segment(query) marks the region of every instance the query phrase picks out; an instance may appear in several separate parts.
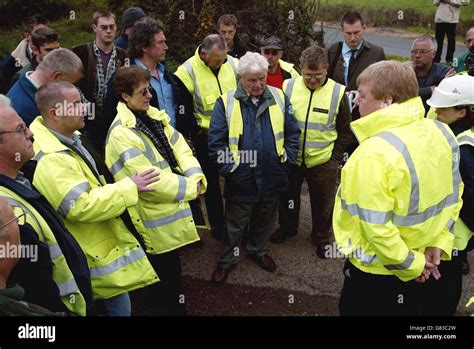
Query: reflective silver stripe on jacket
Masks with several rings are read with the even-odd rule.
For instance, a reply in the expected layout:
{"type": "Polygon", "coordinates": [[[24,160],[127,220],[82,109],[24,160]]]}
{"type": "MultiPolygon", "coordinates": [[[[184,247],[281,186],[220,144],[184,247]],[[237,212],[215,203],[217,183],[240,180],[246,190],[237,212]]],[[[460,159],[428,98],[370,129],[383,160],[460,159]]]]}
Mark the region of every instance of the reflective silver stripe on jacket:
{"type": "Polygon", "coordinates": [[[458,138],[458,143],[461,145],[469,145],[474,146],[474,137],[472,137],[468,135],[465,135],[458,138]]]}
{"type": "Polygon", "coordinates": [[[138,136],[144,145],[145,147],[145,155],[152,164],[154,166],[158,167],[163,170],[169,168],[169,166],[168,162],[164,159],[160,161],[157,161],[157,160],[154,153],[152,148],[151,147],[145,139],[140,133],[138,130],[131,128],[130,130],[138,136]]]}
{"type": "Polygon", "coordinates": [[[177,195],[176,196],[175,201],[179,202],[183,200],[185,200],[184,199],[186,192],[187,182],[185,177],[178,175],[177,177],[179,182],[178,191],[177,195]]]}
{"type": "Polygon", "coordinates": [[[145,253],[141,247],[130,253],[124,255],[107,265],[99,267],[91,267],[90,270],[91,277],[95,278],[104,276],[109,275],[131,264],[144,257],[145,257],[145,253]]]}
{"type": "Polygon", "coordinates": [[[179,220],[180,219],[188,217],[192,217],[192,212],[190,208],[186,208],[186,209],[181,210],[174,214],[169,216],[154,220],[143,220],[144,226],[151,229],[154,228],[158,228],[168,224],[173,223],[179,220]]]}
{"type": "Polygon", "coordinates": [[[144,153],[140,150],[136,148],[132,147],[124,151],[119,155],[119,159],[110,167],[110,170],[111,174],[115,176],[115,175],[125,167],[125,163],[129,160],[133,158],[143,154],[144,153]]]}
{"type": "Polygon", "coordinates": [[[201,168],[199,167],[192,167],[183,172],[185,177],[189,177],[193,175],[194,174],[199,173],[203,174],[203,172],[201,168]]]}
{"type": "Polygon", "coordinates": [[[267,86],[272,94],[276,103],[280,106],[280,108],[282,111],[283,115],[285,115],[285,101],[283,100],[282,99],[276,88],[271,86],[267,86]]]}
{"type": "Polygon", "coordinates": [[[117,127],[122,125],[122,124],[121,120],[118,120],[114,122],[109,128],[106,138],[106,144],[108,143],[109,137],[113,129],[117,127]]]}
{"type": "MultiPolygon", "coordinates": [[[[19,207],[23,208],[28,215],[30,217],[34,220],[39,230],[44,242],[48,244],[48,247],[51,260],[53,261],[59,257],[63,256],[60,246],[56,243],[49,243],[43,230],[42,229],[41,225],[37,219],[27,207],[20,202],[13,198],[5,196],[3,196],[11,206],[15,207],[19,207]]],[[[70,280],[62,283],[56,284],[60,292],[60,296],[65,296],[74,293],[79,292],[79,289],[75,280],[71,278],[70,280]]]]}
{"type": "Polygon", "coordinates": [[[206,113],[202,99],[201,92],[197,84],[195,75],[194,70],[191,63],[189,59],[184,63],[183,62],[183,66],[191,77],[193,81],[194,85],[194,98],[196,102],[195,113],[197,114],[201,114],[210,115],[209,111],[206,113]]]}
{"type": "Polygon", "coordinates": [[[66,219],[69,212],[75,205],[80,196],[85,193],[89,192],[91,188],[89,182],[82,182],[69,190],[69,191],[63,199],[58,208],[58,213],[66,219]]]}
{"type": "Polygon", "coordinates": [[[291,98],[294,86],[296,79],[297,78],[291,78],[290,80],[289,78],[285,91],[285,93],[290,101],[291,101],[291,98]]]}
{"type": "MultiPolygon", "coordinates": [[[[326,124],[322,123],[310,122],[298,121],[299,126],[302,130],[306,127],[308,129],[323,131],[332,131],[336,129],[334,121],[339,103],[339,96],[342,86],[336,82],[332,94],[330,106],[328,113],[328,120],[326,124]]],[[[291,78],[288,82],[285,93],[290,101],[291,103],[291,98],[296,78],[291,78]]]]}
{"type": "Polygon", "coordinates": [[[385,268],[389,270],[404,270],[408,269],[411,265],[415,258],[415,256],[413,252],[411,251],[409,251],[407,258],[400,264],[388,265],[384,265],[385,268]]]}
{"type": "Polygon", "coordinates": [[[422,223],[433,217],[437,216],[444,209],[450,206],[457,204],[459,200],[459,188],[461,183],[461,179],[459,171],[459,147],[455,139],[444,127],[440,122],[434,122],[446,138],[452,150],[452,159],[453,192],[447,196],[438,203],[425,209],[423,212],[419,212],[419,180],[412,160],[406,145],[400,138],[389,132],[383,132],[377,136],[385,140],[401,153],[409,170],[411,183],[411,188],[408,215],[404,216],[396,214],[392,211],[379,211],[362,208],[355,204],[348,204],[341,196],[340,189],[337,194],[341,199],[341,206],[353,216],[359,216],[359,219],[368,223],[384,225],[391,220],[396,226],[410,226],[422,223]]]}
{"type": "Polygon", "coordinates": [[[235,65],[235,63],[233,59],[230,55],[227,55],[227,60],[229,63],[234,73],[236,79],[236,83],[238,83],[238,74],[237,69],[235,65]]]}

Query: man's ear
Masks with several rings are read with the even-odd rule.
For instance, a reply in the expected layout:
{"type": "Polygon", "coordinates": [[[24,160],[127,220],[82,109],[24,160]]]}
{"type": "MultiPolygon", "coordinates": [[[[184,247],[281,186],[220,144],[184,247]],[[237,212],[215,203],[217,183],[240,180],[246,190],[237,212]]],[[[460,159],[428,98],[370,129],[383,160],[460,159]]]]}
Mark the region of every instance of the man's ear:
{"type": "Polygon", "coordinates": [[[60,79],[62,75],[63,75],[61,71],[56,71],[51,74],[53,80],[62,80],[60,79]]]}
{"type": "Polygon", "coordinates": [[[390,96],[386,96],[382,98],[381,108],[383,108],[389,106],[393,103],[393,98],[390,96]]]}
{"type": "Polygon", "coordinates": [[[208,56],[206,52],[203,50],[202,49],[199,53],[199,55],[202,61],[203,59],[204,63],[206,61],[208,56]]]}
{"type": "Polygon", "coordinates": [[[459,120],[465,117],[466,117],[467,113],[466,108],[462,108],[464,109],[458,109],[457,120],[459,120]]]}
{"type": "Polygon", "coordinates": [[[31,46],[32,52],[36,55],[38,55],[39,51],[39,50],[36,46],[32,45],[31,46]]]}

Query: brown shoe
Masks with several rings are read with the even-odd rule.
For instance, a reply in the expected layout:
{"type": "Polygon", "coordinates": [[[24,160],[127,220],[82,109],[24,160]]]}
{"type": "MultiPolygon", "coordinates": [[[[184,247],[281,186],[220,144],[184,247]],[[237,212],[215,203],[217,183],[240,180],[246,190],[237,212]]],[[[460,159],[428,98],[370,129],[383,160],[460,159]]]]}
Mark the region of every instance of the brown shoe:
{"type": "Polygon", "coordinates": [[[260,257],[254,257],[260,267],[265,270],[269,272],[271,272],[275,271],[277,267],[275,262],[271,256],[268,253],[260,257]]]}
{"type": "Polygon", "coordinates": [[[212,276],[211,280],[211,284],[214,286],[220,286],[225,283],[225,282],[232,267],[224,268],[223,266],[219,265],[215,270],[212,276]]]}

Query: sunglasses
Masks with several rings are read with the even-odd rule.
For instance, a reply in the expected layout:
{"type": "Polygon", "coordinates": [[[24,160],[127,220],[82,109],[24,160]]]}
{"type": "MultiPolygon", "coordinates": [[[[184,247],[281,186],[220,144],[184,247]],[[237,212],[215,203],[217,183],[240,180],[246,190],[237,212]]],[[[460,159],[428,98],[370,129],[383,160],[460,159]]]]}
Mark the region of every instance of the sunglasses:
{"type": "Polygon", "coordinates": [[[143,89],[144,90],[135,91],[134,94],[136,93],[140,94],[144,97],[145,97],[149,94],[148,93],[152,95],[152,87],[150,86],[143,89]]]}

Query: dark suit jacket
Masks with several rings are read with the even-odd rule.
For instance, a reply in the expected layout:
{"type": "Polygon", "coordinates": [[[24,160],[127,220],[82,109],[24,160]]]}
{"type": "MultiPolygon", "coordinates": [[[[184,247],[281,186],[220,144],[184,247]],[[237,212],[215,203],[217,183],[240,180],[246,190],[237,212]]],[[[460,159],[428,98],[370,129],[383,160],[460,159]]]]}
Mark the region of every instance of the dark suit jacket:
{"type": "MultiPolygon", "coordinates": [[[[357,78],[363,70],[373,63],[385,60],[385,56],[383,48],[368,42],[369,41],[364,40],[360,49],[360,51],[357,55],[354,61],[354,66],[350,69],[350,73],[348,77],[347,91],[357,90],[356,78],[357,78]]],[[[331,72],[331,67],[335,64],[333,72],[328,77],[345,86],[344,77],[344,60],[341,51],[342,44],[341,46],[339,42],[334,44],[328,49],[329,67],[329,72],[331,72]]]]}

